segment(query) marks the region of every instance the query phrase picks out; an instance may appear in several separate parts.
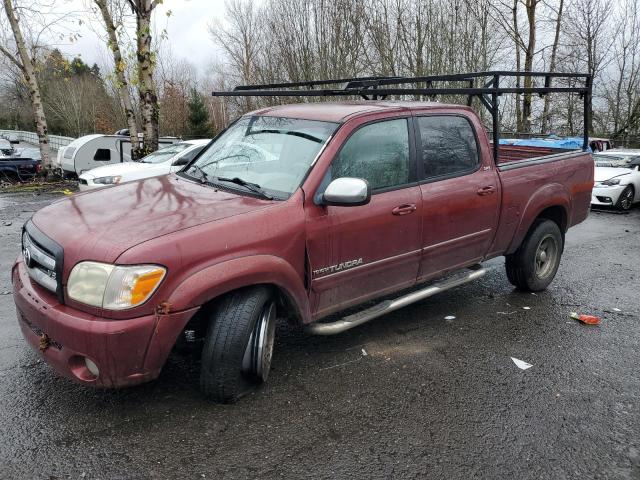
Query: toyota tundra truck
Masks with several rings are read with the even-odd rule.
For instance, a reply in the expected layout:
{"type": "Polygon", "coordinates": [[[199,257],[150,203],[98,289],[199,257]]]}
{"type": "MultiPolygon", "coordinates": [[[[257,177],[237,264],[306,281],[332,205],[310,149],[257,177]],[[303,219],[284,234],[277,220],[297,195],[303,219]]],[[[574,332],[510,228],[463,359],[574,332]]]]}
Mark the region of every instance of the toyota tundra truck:
{"type": "Polygon", "coordinates": [[[266,380],[271,366],[276,320],[286,320],[314,334],[336,334],[441,291],[481,277],[485,271],[481,262],[504,255],[507,279],[518,289],[535,292],[547,288],[559,267],[567,230],[588,217],[595,163],[587,151],[552,151],[503,145],[491,140],[479,116],[468,106],[419,101],[371,100],[360,101],[298,103],[259,109],[238,118],[180,172],[75,195],[56,202],[35,213],[22,230],[22,252],[12,269],[13,292],[19,324],[28,343],[60,374],[89,386],[125,387],[157,378],[171,350],[186,339],[201,344],[200,386],[205,395],[218,402],[231,402],[266,380]]]}

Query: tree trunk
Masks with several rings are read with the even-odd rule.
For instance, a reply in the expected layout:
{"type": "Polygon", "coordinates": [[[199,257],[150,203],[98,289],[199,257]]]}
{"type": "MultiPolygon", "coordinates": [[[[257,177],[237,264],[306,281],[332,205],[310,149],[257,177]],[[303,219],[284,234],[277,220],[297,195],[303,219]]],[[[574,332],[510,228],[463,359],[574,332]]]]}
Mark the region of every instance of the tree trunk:
{"type": "Polygon", "coordinates": [[[144,151],[147,154],[158,149],[159,125],[158,127],[159,111],[158,102],[153,78],[155,63],[151,50],[151,14],[156,4],[150,0],[138,0],[136,13],[137,25],[137,50],[139,91],[143,124],[144,151]]]}
{"type": "Polygon", "coordinates": [[[32,107],[43,165],[46,171],[50,172],[52,168],[51,157],[51,153],[48,136],[48,130],[40,90],[35,72],[34,64],[28,52],[11,0],[3,0],[5,11],[8,18],[20,58],[21,70],[28,88],[32,107]]]}
{"type": "Polygon", "coordinates": [[[112,52],[115,66],[114,72],[116,79],[118,93],[123,106],[129,131],[132,150],[132,159],[136,159],[140,158],[141,154],[140,144],[138,136],[138,132],[131,94],[125,73],[125,65],[119,45],[117,35],[115,24],[107,6],[106,0],[93,0],[99,8],[103,18],[108,36],[108,44],[112,52]]]}
{"type": "MultiPolygon", "coordinates": [[[[516,72],[521,72],[520,46],[519,31],[517,15],[517,10],[518,0],[514,0],[513,3],[512,13],[513,17],[513,30],[514,32],[513,37],[515,45],[516,63],[516,72]]],[[[515,98],[516,118],[516,132],[520,132],[522,129],[522,116],[520,102],[520,94],[516,94],[515,98]]],[[[520,88],[520,76],[516,75],[516,88],[520,88]]]]}
{"type": "MultiPolygon", "coordinates": [[[[532,71],[533,67],[533,58],[535,53],[536,35],[535,12],[537,4],[539,0],[527,0],[526,5],[525,4],[529,27],[529,32],[527,46],[525,53],[525,63],[524,67],[527,72],[532,71]]],[[[522,110],[522,124],[524,131],[531,132],[532,98],[532,93],[525,93],[523,97],[522,110]]],[[[532,88],[533,84],[533,77],[525,75],[524,80],[524,88],[532,88]]]]}
{"type": "MultiPolygon", "coordinates": [[[[556,60],[561,28],[561,22],[564,4],[564,0],[560,0],[559,3],[558,11],[555,28],[554,43],[553,41],[549,68],[549,72],[554,72],[556,67],[556,60]]],[[[544,96],[544,104],[542,117],[541,134],[546,134],[549,126],[550,94],[544,96]]]]}

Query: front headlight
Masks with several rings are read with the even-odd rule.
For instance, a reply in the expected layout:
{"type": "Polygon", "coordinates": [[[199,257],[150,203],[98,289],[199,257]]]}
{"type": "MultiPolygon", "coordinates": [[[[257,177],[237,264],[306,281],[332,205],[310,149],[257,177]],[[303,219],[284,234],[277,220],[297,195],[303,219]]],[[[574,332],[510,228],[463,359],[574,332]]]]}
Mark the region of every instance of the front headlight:
{"type": "Polygon", "coordinates": [[[108,185],[117,184],[121,182],[122,176],[106,176],[108,177],[103,177],[95,178],[93,181],[94,184],[101,184],[108,185]]]}
{"type": "Polygon", "coordinates": [[[619,185],[621,180],[618,178],[611,178],[613,179],[606,180],[602,182],[601,181],[601,185],[606,186],[610,186],[619,185]]]}
{"type": "Polygon", "coordinates": [[[120,266],[87,261],[76,264],[70,274],[67,286],[68,295],[72,299],[85,304],[112,310],[122,310],[142,304],[150,297],[160,284],[166,273],[166,268],[155,265],[120,266]]]}

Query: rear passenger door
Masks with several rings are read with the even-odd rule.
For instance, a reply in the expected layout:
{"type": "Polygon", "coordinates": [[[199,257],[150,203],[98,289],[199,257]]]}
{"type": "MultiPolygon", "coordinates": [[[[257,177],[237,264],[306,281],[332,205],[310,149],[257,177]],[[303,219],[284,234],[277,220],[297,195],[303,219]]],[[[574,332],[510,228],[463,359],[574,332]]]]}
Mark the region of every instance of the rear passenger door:
{"type": "Polygon", "coordinates": [[[335,178],[352,177],[366,179],[372,190],[371,202],[367,205],[350,207],[315,205],[307,210],[307,245],[311,275],[311,306],[315,317],[324,315],[415,283],[421,254],[421,195],[417,180],[413,131],[409,118],[396,118],[362,125],[356,128],[345,141],[333,160],[325,176],[325,185],[335,178]]]}
{"type": "Polygon", "coordinates": [[[433,114],[415,117],[415,125],[418,156],[418,169],[421,180],[423,236],[422,241],[422,257],[419,275],[419,281],[455,269],[476,263],[483,259],[489,249],[497,226],[500,197],[500,183],[486,143],[480,145],[475,130],[481,128],[479,124],[474,125],[469,117],[458,115],[433,114]]]}

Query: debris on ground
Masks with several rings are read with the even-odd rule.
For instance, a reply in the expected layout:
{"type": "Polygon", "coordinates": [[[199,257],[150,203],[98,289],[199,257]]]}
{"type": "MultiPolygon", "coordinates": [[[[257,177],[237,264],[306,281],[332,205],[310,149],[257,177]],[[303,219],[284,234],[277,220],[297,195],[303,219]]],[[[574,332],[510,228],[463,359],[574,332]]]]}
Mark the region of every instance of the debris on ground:
{"type": "Polygon", "coordinates": [[[596,316],[590,315],[579,314],[576,312],[571,312],[570,317],[581,322],[585,324],[592,325],[598,325],[600,322],[600,318],[596,316]]]}
{"type": "Polygon", "coordinates": [[[363,356],[367,356],[368,355],[365,349],[363,349],[365,348],[361,349],[362,353],[363,356]]]}
{"type": "Polygon", "coordinates": [[[444,317],[444,319],[447,321],[451,321],[456,319],[456,317],[452,315],[449,315],[444,317]]]}
{"type": "Polygon", "coordinates": [[[528,306],[524,306],[523,309],[525,310],[529,310],[532,308],[528,306]]]}
{"type": "Polygon", "coordinates": [[[517,313],[516,311],[508,312],[498,311],[500,312],[496,312],[497,314],[504,315],[511,315],[517,313]]]}
{"type": "Polygon", "coordinates": [[[615,308],[611,309],[615,312],[621,312],[622,310],[618,308],[613,307],[615,308]]]}
{"type": "Polygon", "coordinates": [[[533,365],[521,360],[517,359],[513,357],[510,357],[513,362],[514,362],[516,366],[522,370],[526,370],[532,367],[533,365]]]}

